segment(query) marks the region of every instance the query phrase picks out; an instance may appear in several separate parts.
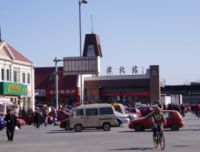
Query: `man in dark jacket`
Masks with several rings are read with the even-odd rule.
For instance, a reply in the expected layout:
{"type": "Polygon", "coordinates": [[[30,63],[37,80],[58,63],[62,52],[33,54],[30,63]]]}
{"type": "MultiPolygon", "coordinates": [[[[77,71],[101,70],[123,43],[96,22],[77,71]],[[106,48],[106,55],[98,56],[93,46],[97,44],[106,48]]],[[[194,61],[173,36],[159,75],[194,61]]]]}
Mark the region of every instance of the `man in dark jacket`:
{"type": "Polygon", "coordinates": [[[14,135],[15,127],[17,124],[17,119],[12,110],[10,109],[8,109],[7,116],[6,114],[5,120],[7,123],[7,130],[6,130],[8,141],[13,141],[14,135]]]}

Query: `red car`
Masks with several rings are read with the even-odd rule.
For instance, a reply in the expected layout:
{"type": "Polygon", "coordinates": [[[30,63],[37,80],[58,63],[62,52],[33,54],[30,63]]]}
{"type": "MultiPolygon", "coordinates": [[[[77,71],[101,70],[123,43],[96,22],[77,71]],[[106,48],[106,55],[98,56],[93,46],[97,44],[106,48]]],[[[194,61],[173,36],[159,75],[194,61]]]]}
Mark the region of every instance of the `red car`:
{"type": "Polygon", "coordinates": [[[17,118],[17,124],[18,128],[23,128],[21,127],[25,126],[25,121],[23,119],[19,118],[17,118]]]}
{"type": "MultiPolygon", "coordinates": [[[[171,130],[178,130],[182,127],[184,126],[184,122],[183,117],[179,114],[180,113],[174,110],[162,110],[163,113],[165,117],[167,122],[166,123],[164,126],[164,128],[171,128],[171,130]]],[[[129,128],[131,129],[135,129],[135,131],[144,131],[146,129],[151,129],[153,128],[152,115],[155,112],[152,112],[150,113],[146,116],[141,118],[132,120],[129,124],[129,128]]]]}

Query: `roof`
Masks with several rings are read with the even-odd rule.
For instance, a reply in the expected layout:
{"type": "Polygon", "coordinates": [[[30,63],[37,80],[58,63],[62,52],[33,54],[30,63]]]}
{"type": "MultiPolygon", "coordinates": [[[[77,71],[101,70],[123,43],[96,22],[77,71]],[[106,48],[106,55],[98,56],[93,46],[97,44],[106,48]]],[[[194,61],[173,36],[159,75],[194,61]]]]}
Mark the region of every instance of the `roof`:
{"type": "Polygon", "coordinates": [[[77,107],[77,109],[82,108],[93,108],[106,107],[112,107],[112,105],[111,104],[103,103],[97,104],[99,103],[96,103],[94,104],[82,105],[77,107]]]}
{"type": "Polygon", "coordinates": [[[14,48],[9,44],[6,42],[2,40],[0,43],[0,48],[3,44],[4,45],[9,49],[9,52],[10,50],[15,59],[16,60],[29,63],[33,64],[31,61],[20,53],[14,48]]]}

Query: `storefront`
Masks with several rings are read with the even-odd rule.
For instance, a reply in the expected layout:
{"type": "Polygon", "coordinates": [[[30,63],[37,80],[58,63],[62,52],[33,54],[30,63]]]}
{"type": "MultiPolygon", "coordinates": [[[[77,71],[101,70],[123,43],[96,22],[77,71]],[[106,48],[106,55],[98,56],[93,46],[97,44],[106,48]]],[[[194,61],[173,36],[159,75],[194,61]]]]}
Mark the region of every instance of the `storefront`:
{"type": "Polygon", "coordinates": [[[129,105],[134,105],[135,103],[150,104],[154,104],[159,102],[160,100],[160,89],[159,70],[159,66],[157,65],[152,65],[147,70],[145,74],[131,75],[116,75],[102,76],[98,76],[86,77],[84,81],[85,85],[85,101],[89,103],[102,102],[110,103],[119,102],[129,105]]]}
{"type": "Polygon", "coordinates": [[[31,109],[35,110],[35,101],[34,80],[34,66],[32,62],[12,47],[6,42],[4,41],[0,41],[0,102],[0,111],[5,113],[6,111],[6,107],[12,108],[16,113],[17,114],[19,113],[19,109],[22,108],[27,109],[25,110],[31,109]]]}
{"type": "MultiPolygon", "coordinates": [[[[27,85],[25,85],[18,83],[4,82],[0,82],[0,102],[1,110],[5,115],[7,107],[9,107],[13,109],[15,109],[16,113],[18,113],[19,108],[21,104],[22,101],[23,103],[23,99],[26,99],[27,97],[27,85]]],[[[26,102],[22,104],[29,104],[26,102]]]]}

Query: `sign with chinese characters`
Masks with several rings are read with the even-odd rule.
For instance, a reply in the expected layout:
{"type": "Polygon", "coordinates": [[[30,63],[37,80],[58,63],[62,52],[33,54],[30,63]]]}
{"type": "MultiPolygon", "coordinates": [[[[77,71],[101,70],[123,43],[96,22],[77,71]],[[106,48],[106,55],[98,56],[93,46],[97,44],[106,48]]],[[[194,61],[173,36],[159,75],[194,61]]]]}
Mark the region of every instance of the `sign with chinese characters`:
{"type": "Polygon", "coordinates": [[[27,96],[27,85],[25,85],[18,83],[4,82],[0,82],[0,93],[4,95],[14,95],[23,96],[27,96]]]}

